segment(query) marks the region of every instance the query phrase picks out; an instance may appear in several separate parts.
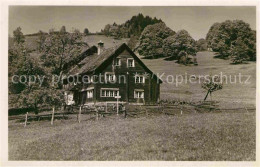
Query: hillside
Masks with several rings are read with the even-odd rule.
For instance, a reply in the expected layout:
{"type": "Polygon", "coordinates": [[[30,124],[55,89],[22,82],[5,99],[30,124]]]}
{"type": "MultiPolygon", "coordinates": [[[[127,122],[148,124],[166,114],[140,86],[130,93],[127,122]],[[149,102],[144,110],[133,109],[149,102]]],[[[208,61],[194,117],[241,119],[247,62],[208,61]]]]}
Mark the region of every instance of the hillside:
{"type": "MultiPolygon", "coordinates": [[[[255,107],[256,103],[256,62],[251,62],[248,64],[231,65],[230,61],[214,58],[214,52],[198,52],[197,55],[198,66],[186,66],[178,64],[173,61],[165,61],[163,58],[154,60],[148,59],[142,59],[143,62],[156,74],[162,75],[164,72],[163,81],[164,81],[161,86],[161,99],[177,100],[198,101],[202,101],[206,94],[206,91],[201,88],[201,84],[198,83],[194,84],[188,83],[186,84],[184,83],[177,86],[174,79],[174,83],[166,83],[167,75],[173,75],[175,80],[175,75],[182,75],[184,79],[187,72],[187,76],[191,75],[195,75],[198,77],[199,75],[216,74],[220,74],[220,72],[229,77],[231,74],[231,81],[234,81],[234,75],[237,75],[237,82],[239,73],[243,74],[242,81],[247,80],[247,76],[251,76],[249,84],[226,84],[224,81],[223,89],[212,93],[212,100],[220,101],[220,108],[237,108],[246,106],[251,107],[255,107]]],[[[171,77],[168,77],[169,81],[172,82],[171,77]]]]}

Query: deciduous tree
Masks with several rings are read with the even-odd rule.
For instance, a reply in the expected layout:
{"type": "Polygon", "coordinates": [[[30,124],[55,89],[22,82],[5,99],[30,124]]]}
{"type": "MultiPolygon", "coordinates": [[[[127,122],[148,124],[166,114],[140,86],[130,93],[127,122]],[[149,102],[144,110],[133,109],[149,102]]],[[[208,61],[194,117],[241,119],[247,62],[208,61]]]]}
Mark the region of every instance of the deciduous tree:
{"type": "Polygon", "coordinates": [[[88,35],[89,33],[89,32],[88,28],[85,28],[84,31],[84,35],[88,35]]]}
{"type": "Polygon", "coordinates": [[[145,57],[150,58],[155,58],[159,57],[164,56],[163,47],[163,40],[170,36],[172,36],[176,33],[164,24],[166,23],[158,23],[156,24],[150,25],[145,28],[141,35],[139,39],[140,41],[139,49],[138,50],[139,54],[145,57]]]}
{"type": "Polygon", "coordinates": [[[175,35],[171,36],[170,36],[163,41],[163,50],[165,57],[170,57],[167,59],[177,60],[181,63],[183,64],[187,64],[189,54],[191,56],[196,56],[196,52],[197,52],[196,48],[196,44],[195,41],[189,34],[186,30],[179,30],[175,35]]]}
{"type": "Polygon", "coordinates": [[[54,74],[59,75],[61,80],[61,78],[63,73],[65,69],[64,68],[64,64],[70,61],[76,56],[78,56],[81,52],[81,47],[82,45],[81,40],[82,36],[80,32],[77,30],[75,30],[71,33],[65,33],[64,31],[56,32],[58,33],[53,33],[48,36],[45,41],[44,46],[42,53],[43,54],[41,58],[44,64],[44,66],[50,69],[52,74],[54,74]]]}
{"type": "Polygon", "coordinates": [[[23,43],[25,42],[25,38],[21,30],[22,30],[21,27],[18,27],[17,29],[13,31],[13,35],[14,41],[15,42],[18,44],[23,43]]]}
{"type": "Polygon", "coordinates": [[[221,90],[223,88],[223,84],[221,82],[220,76],[218,75],[211,76],[210,74],[210,76],[206,78],[204,82],[202,84],[202,88],[208,91],[207,92],[207,93],[204,99],[204,101],[206,100],[209,94],[210,94],[211,97],[212,92],[219,90],[221,90]]]}
{"type": "Polygon", "coordinates": [[[227,21],[220,23],[216,23],[212,25],[208,33],[206,38],[208,46],[214,50],[212,51],[218,52],[220,57],[226,59],[231,57],[232,55],[232,60],[236,61],[236,63],[241,63],[246,60],[250,60],[255,61],[256,59],[256,40],[255,33],[256,32],[251,29],[249,24],[241,20],[232,20],[234,21],[227,20],[227,21]],[[238,48],[237,47],[239,46],[233,46],[237,44],[241,46],[243,45],[243,48],[247,50],[247,55],[249,56],[243,56],[239,55],[234,59],[235,53],[238,48]],[[244,58],[240,61],[239,58],[243,58],[242,57],[244,58]]]}

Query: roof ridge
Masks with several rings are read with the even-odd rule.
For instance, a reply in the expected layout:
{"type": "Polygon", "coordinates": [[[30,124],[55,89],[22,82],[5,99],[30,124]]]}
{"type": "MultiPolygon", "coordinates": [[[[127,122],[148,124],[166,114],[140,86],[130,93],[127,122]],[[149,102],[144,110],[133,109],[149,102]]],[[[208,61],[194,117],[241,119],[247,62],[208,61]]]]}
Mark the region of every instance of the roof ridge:
{"type": "Polygon", "coordinates": [[[77,64],[77,66],[71,69],[69,73],[71,74],[69,75],[76,75],[80,73],[85,73],[89,71],[91,71],[98,67],[100,65],[108,58],[113,54],[122,46],[126,43],[121,43],[123,44],[118,44],[108,48],[105,48],[99,55],[96,53],[92,55],[90,55],[86,57],[81,61],[77,64]],[[82,65],[81,67],[78,65],[82,65]]]}

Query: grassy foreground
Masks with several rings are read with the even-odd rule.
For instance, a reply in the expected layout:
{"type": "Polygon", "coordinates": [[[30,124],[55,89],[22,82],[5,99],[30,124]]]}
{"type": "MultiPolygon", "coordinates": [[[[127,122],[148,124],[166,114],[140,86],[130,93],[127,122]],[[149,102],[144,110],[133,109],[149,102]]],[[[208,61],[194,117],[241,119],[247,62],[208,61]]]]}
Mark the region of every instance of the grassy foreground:
{"type": "Polygon", "coordinates": [[[16,122],[9,122],[9,160],[172,160],[170,161],[179,160],[239,160],[250,161],[255,160],[256,152],[255,136],[256,130],[255,113],[236,112],[228,113],[221,112],[219,113],[194,113],[175,116],[167,116],[165,115],[123,119],[122,117],[112,116],[104,118],[98,121],[90,120],[88,115],[84,115],[83,120],[79,125],[74,117],[68,120],[55,120],[53,127],[48,121],[33,122],[25,128],[20,124],[16,122]]]}

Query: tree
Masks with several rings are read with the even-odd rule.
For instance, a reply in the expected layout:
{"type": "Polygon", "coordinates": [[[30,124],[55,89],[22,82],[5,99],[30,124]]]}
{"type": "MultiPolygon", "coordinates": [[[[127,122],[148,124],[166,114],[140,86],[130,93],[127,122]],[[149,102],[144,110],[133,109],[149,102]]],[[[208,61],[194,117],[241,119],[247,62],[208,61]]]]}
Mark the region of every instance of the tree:
{"type": "Polygon", "coordinates": [[[210,28],[206,36],[206,39],[208,47],[214,49],[215,52],[216,50],[217,49],[213,46],[218,42],[216,40],[215,42],[217,34],[219,34],[218,30],[219,32],[220,23],[214,23],[210,28]]]}
{"type": "Polygon", "coordinates": [[[60,30],[60,33],[66,33],[66,27],[64,26],[62,26],[60,30]]]}
{"type": "Polygon", "coordinates": [[[45,41],[44,46],[42,53],[43,54],[41,58],[43,62],[43,65],[51,70],[51,73],[59,76],[60,80],[62,76],[65,69],[64,64],[72,60],[73,58],[81,53],[81,48],[82,44],[80,40],[81,40],[82,36],[80,32],[78,30],[74,30],[74,32],[70,33],[64,33],[64,31],[56,32],[58,33],[53,33],[48,36],[45,41]]]}
{"type": "Polygon", "coordinates": [[[256,32],[254,29],[249,35],[248,39],[245,40],[246,45],[248,46],[248,52],[249,60],[252,61],[256,61],[256,32]]]}
{"type": "Polygon", "coordinates": [[[207,35],[206,39],[209,47],[213,49],[213,51],[218,52],[220,57],[224,59],[227,59],[231,57],[232,48],[234,48],[233,44],[238,43],[241,45],[242,40],[245,45],[244,46],[248,51],[248,55],[247,60],[251,60],[255,61],[256,59],[256,44],[255,31],[253,31],[250,27],[250,25],[241,20],[232,20],[234,21],[227,20],[227,21],[220,23],[216,23],[212,25],[207,35]],[[241,40],[239,41],[237,43],[237,40],[241,40]]]}
{"type": "Polygon", "coordinates": [[[207,93],[204,99],[204,101],[206,100],[209,94],[210,94],[211,97],[212,92],[219,90],[221,90],[223,88],[223,84],[220,82],[221,80],[219,75],[213,75],[215,76],[210,76],[207,78],[205,80],[202,84],[202,88],[208,91],[207,92],[207,93]]]}
{"type": "Polygon", "coordinates": [[[249,59],[249,55],[248,53],[249,51],[247,45],[240,39],[242,38],[240,38],[235,41],[234,41],[230,52],[231,60],[234,64],[238,64],[242,63],[247,60],[249,59]]]}
{"type": "Polygon", "coordinates": [[[29,85],[28,81],[28,77],[34,77],[46,75],[45,71],[44,70],[39,63],[39,62],[31,57],[29,51],[23,46],[25,45],[20,43],[15,45],[9,49],[9,101],[9,105],[10,107],[19,108],[34,108],[35,113],[37,114],[38,112],[38,105],[42,103],[43,91],[46,91],[47,81],[43,82],[41,86],[40,85],[39,80],[36,80],[36,78],[31,78],[31,82],[29,85]],[[17,77],[25,76],[25,77],[22,82],[18,81],[17,80],[13,82],[13,79],[12,81],[14,75],[19,76],[17,77]],[[27,82],[26,83],[25,79],[27,80],[27,82]]]}
{"type": "Polygon", "coordinates": [[[174,60],[178,60],[178,62],[183,64],[187,64],[189,54],[191,56],[196,56],[196,52],[197,52],[196,48],[196,44],[195,41],[189,34],[186,30],[179,30],[175,35],[171,36],[170,36],[163,41],[163,50],[165,57],[169,57],[168,59],[174,60]]]}
{"type": "Polygon", "coordinates": [[[109,36],[110,34],[110,27],[111,27],[108,23],[105,27],[103,33],[104,31],[104,35],[109,36]]]}
{"type": "Polygon", "coordinates": [[[25,89],[25,85],[21,84],[22,83],[14,84],[13,85],[12,78],[15,75],[21,75],[27,72],[26,68],[25,64],[26,65],[27,58],[29,57],[28,54],[27,50],[25,50],[24,45],[20,43],[21,44],[14,43],[12,47],[11,45],[8,51],[8,71],[9,85],[8,83],[9,89],[9,93],[14,94],[20,93],[21,92],[25,89]]]}
{"type": "Polygon", "coordinates": [[[84,35],[88,35],[89,33],[89,32],[88,28],[85,28],[84,31],[84,35]]]}
{"type": "Polygon", "coordinates": [[[136,36],[139,37],[146,26],[158,23],[161,23],[162,21],[160,18],[159,20],[155,17],[156,18],[152,18],[148,16],[144,17],[143,14],[139,13],[138,15],[134,16],[129,20],[122,24],[117,24],[115,23],[106,25],[103,31],[106,36],[113,36],[117,38],[128,38],[132,36],[136,36]]]}
{"type": "Polygon", "coordinates": [[[206,51],[207,49],[207,41],[204,39],[202,38],[197,41],[196,42],[196,47],[198,51],[206,51]]]}
{"type": "Polygon", "coordinates": [[[35,58],[30,56],[30,51],[25,47],[24,43],[19,43],[15,42],[12,46],[9,47],[9,62],[8,60],[9,66],[8,72],[9,82],[9,108],[33,108],[35,113],[37,114],[40,107],[49,104],[53,105],[58,106],[63,103],[63,99],[64,101],[62,90],[56,89],[56,87],[51,85],[52,73],[44,66],[42,66],[44,63],[35,58]],[[22,81],[19,81],[19,79],[14,79],[14,75],[19,77],[24,76],[22,81]],[[42,77],[42,82],[40,84],[40,80],[37,80],[36,77],[42,77]],[[30,84],[28,81],[29,77],[31,80],[30,84]]]}
{"type": "Polygon", "coordinates": [[[46,34],[42,31],[40,30],[38,33],[38,38],[36,42],[37,42],[38,46],[38,50],[41,52],[43,50],[45,39],[46,41],[46,34]]]}
{"type": "Polygon", "coordinates": [[[18,27],[17,29],[13,31],[14,42],[19,43],[17,44],[24,43],[25,42],[25,38],[21,30],[22,30],[21,27],[18,27]]]}
{"type": "Polygon", "coordinates": [[[139,49],[138,50],[139,54],[145,57],[155,58],[159,57],[164,56],[163,49],[162,50],[163,40],[170,36],[174,35],[176,33],[164,24],[166,23],[158,23],[156,24],[150,25],[145,28],[141,35],[139,39],[140,41],[139,49]]]}
{"type": "Polygon", "coordinates": [[[133,51],[135,49],[138,42],[138,37],[136,36],[131,36],[130,41],[129,39],[127,46],[128,44],[129,48],[131,48],[133,51]]]}

